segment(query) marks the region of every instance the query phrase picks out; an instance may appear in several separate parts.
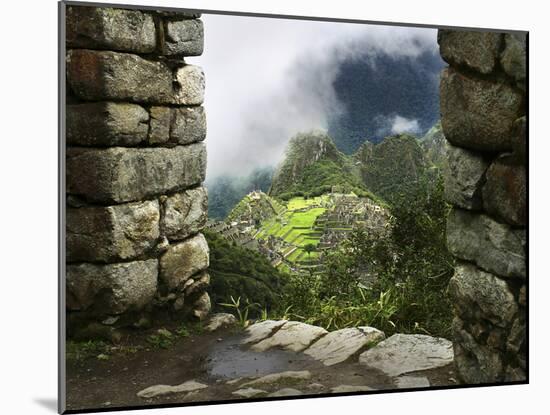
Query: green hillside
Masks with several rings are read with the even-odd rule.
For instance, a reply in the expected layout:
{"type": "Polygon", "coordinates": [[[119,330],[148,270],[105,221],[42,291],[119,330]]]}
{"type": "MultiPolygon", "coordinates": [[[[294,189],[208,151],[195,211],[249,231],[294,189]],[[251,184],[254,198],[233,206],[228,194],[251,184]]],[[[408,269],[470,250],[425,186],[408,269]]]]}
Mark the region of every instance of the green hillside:
{"type": "Polygon", "coordinates": [[[360,173],[365,187],[377,195],[391,203],[395,196],[413,190],[424,177],[429,165],[423,151],[415,137],[407,134],[401,134],[388,137],[378,144],[365,142],[353,156],[360,169],[360,173]]]}
{"type": "Polygon", "coordinates": [[[424,151],[427,159],[430,163],[439,168],[443,168],[446,162],[447,150],[447,144],[441,126],[441,122],[437,122],[422,138],[419,139],[419,144],[424,151]]]}
{"type": "Polygon", "coordinates": [[[362,196],[373,196],[364,185],[361,180],[358,169],[350,158],[338,151],[330,137],[324,132],[313,131],[299,134],[293,137],[288,144],[284,159],[274,174],[269,194],[283,200],[288,200],[294,197],[313,197],[334,191],[345,193],[353,192],[362,196]]]}
{"type": "Polygon", "coordinates": [[[210,262],[209,273],[211,277],[209,292],[214,309],[221,310],[219,303],[228,302],[232,295],[235,299],[241,297],[242,301],[256,302],[269,309],[275,304],[285,282],[285,275],[271,265],[268,259],[256,252],[239,246],[224,239],[221,235],[208,231],[204,231],[210,250],[210,262]]]}

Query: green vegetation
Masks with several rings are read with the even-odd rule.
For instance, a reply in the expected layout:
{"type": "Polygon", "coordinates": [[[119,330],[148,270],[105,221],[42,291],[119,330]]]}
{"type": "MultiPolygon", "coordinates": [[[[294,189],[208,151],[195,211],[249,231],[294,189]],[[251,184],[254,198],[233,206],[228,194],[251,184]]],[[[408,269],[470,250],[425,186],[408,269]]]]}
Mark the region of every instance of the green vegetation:
{"type": "Polygon", "coordinates": [[[326,259],[324,271],[307,275],[291,276],[289,283],[286,287],[280,304],[279,313],[291,311],[292,317],[330,329],[361,325],[370,325],[385,331],[388,336],[395,332],[414,333],[426,333],[431,335],[448,336],[450,331],[452,309],[446,293],[446,287],[452,274],[453,267],[452,258],[446,249],[445,238],[445,221],[449,206],[444,203],[442,183],[440,179],[435,186],[421,185],[418,192],[395,201],[392,210],[392,231],[387,235],[374,237],[359,229],[354,231],[340,249],[332,252],[326,259]],[[365,281],[365,275],[371,273],[377,275],[373,282],[365,281]]]}
{"type": "MultiPolygon", "coordinates": [[[[287,205],[287,209],[283,215],[273,217],[266,221],[262,222],[260,230],[256,236],[257,239],[268,239],[271,235],[279,238],[292,245],[284,252],[290,254],[285,258],[291,262],[295,262],[307,252],[304,248],[309,245],[314,247],[309,253],[309,258],[315,258],[318,254],[314,252],[319,242],[321,232],[314,227],[316,219],[326,211],[326,207],[322,207],[328,203],[328,196],[320,196],[312,198],[295,197],[288,201],[287,205]]],[[[288,266],[282,262],[279,265],[279,269],[284,269],[288,266]]]]}
{"type": "MultiPolygon", "coordinates": [[[[230,296],[230,303],[220,303],[221,306],[229,308],[237,313],[237,318],[240,326],[244,328],[248,326],[249,318],[248,320],[250,310],[259,307],[259,304],[255,303],[248,303],[245,305],[241,305],[241,297],[239,297],[235,300],[233,296],[230,296]]],[[[261,312],[264,316],[267,316],[267,310],[265,307],[261,312]]]]}
{"type": "Polygon", "coordinates": [[[256,169],[246,176],[231,176],[227,175],[219,176],[211,180],[207,180],[206,185],[208,192],[209,199],[208,204],[208,214],[211,219],[224,219],[227,215],[234,207],[245,195],[254,190],[260,190],[266,192],[269,190],[273,173],[273,167],[265,167],[256,169]]]}
{"type": "Polygon", "coordinates": [[[443,169],[447,160],[446,153],[446,149],[447,149],[442,129],[441,122],[437,122],[422,138],[419,139],[419,143],[425,154],[426,158],[430,161],[432,165],[439,169],[443,169]]]}
{"type": "Polygon", "coordinates": [[[112,354],[125,355],[134,354],[141,350],[143,346],[119,345],[114,346],[106,342],[97,340],[81,341],[68,340],[66,344],[66,355],[67,361],[72,361],[81,362],[88,359],[109,360],[112,354]]]}
{"type": "Polygon", "coordinates": [[[301,175],[296,182],[287,187],[284,192],[280,192],[277,196],[284,201],[296,196],[313,197],[334,191],[342,193],[348,193],[353,192],[360,196],[374,197],[365,187],[359,178],[352,172],[352,168],[346,160],[342,159],[342,165],[332,160],[324,159],[305,167],[301,175]]]}
{"type": "Polygon", "coordinates": [[[239,246],[226,240],[216,233],[205,231],[204,233],[210,248],[210,266],[209,271],[211,278],[209,292],[214,310],[221,310],[220,303],[225,303],[232,298],[241,298],[242,303],[258,303],[270,310],[277,302],[278,295],[281,291],[286,279],[285,274],[273,267],[267,258],[256,252],[239,246]]]}
{"type": "Polygon", "coordinates": [[[261,196],[257,198],[253,198],[251,194],[244,196],[242,200],[238,202],[228,215],[226,220],[229,222],[240,219],[243,214],[257,223],[261,222],[272,216],[277,215],[285,211],[285,207],[275,199],[261,192],[261,196]]]}
{"type": "Polygon", "coordinates": [[[403,134],[385,138],[381,143],[375,145],[365,142],[354,156],[360,166],[361,176],[366,187],[391,204],[397,198],[402,198],[404,193],[414,193],[425,176],[427,165],[423,151],[415,137],[407,134],[403,134]]]}
{"type": "Polygon", "coordinates": [[[387,335],[398,332],[449,336],[452,310],[446,292],[447,283],[452,274],[453,261],[446,248],[445,229],[448,208],[443,199],[443,186],[438,167],[424,152],[428,147],[435,157],[440,155],[443,143],[436,125],[422,142],[407,134],[393,136],[376,145],[367,142],[351,157],[340,153],[326,134],[320,133],[299,134],[290,141],[285,160],[275,174],[270,191],[273,197],[255,194],[242,199],[228,216],[229,220],[247,222],[255,227],[252,236],[284,257],[275,260],[276,269],[261,254],[238,246],[216,234],[206,232],[211,251],[211,296],[215,308],[231,309],[237,316],[242,326],[246,325],[250,314],[263,318],[291,318],[322,326],[330,330],[351,326],[370,325],[385,331],[387,335]],[[361,228],[340,221],[332,209],[339,199],[329,192],[368,196],[381,206],[390,210],[391,216],[387,232],[367,233],[361,228]],[[325,228],[348,231],[343,243],[323,252],[321,265],[318,244],[325,228]]]}
{"type": "Polygon", "coordinates": [[[332,140],[326,133],[315,131],[298,134],[291,139],[287,147],[284,160],[274,174],[269,194],[283,200],[288,200],[294,197],[303,197],[307,198],[314,197],[333,191],[343,193],[353,192],[361,196],[373,196],[362,183],[360,175],[351,158],[338,151],[332,140]]]}

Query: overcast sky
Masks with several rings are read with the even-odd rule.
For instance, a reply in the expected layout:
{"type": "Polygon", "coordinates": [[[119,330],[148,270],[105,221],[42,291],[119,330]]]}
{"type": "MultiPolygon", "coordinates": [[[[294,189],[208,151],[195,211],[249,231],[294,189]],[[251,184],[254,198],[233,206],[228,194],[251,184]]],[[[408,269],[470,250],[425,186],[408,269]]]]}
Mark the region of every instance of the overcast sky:
{"type": "MultiPolygon", "coordinates": [[[[208,128],[207,142],[208,158],[207,180],[222,174],[246,174],[256,167],[276,164],[281,158],[288,139],[297,132],[313,129],[326,129],[328,114],[344,110],[336,98],[332,83],[338,72],[339,63],[346,59],[386,53],[391,55],[416,57],[425,51],[437,48],[437,30],[360,24],[290,20],[266,18],[208,15],[202,14],[205,30],[205,48],[202,57],[188,58],[189,63],[201,65],[205,71],[206,81],[205,104],[208,128]]],[[[415,120],[395,119],[395,131],[415,127],[415,120]]]]}

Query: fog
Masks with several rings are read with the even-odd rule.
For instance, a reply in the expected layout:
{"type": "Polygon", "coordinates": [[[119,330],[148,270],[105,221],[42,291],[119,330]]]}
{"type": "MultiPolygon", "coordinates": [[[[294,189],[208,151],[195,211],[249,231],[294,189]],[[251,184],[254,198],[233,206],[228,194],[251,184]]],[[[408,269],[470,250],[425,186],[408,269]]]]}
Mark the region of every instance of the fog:
{"type": "MultiPolygon", "coordinates": [[[[201,57],[187,59],[190,63],[203,66],[206,77],[206,89],[205,104],[208,127],[207,141],[208,159],[207,179],[211,179],[221,174],[244,175],[256,167],[277,164],[280,160],[288,139],[297,132],[312,129],[327,129],[329,117],[346,109],[337,98],[332,84],[338,73],[340,62],[349,59],[370,59],[381,53],[398,57],[407,56],[413,58],[428,50],[437,48],[435,29],[408,28],[344,23],[320,22],[247,17],[203,15],[205,30],[205,50],[201,57]]],[[[416,131],[419,122],[396,115],[388,121],[388,129],[395,133],[416,131]]]]}

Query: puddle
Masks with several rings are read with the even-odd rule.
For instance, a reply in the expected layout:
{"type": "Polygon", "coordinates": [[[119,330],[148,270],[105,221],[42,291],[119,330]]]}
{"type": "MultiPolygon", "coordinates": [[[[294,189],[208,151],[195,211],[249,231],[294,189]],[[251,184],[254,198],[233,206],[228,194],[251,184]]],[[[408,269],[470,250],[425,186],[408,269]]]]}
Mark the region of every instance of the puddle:
{"type": "Polygon", "coordinates": [[[280,350],[271,350],[263,352],[256,352],[249,350],[247,346],[241,347],[240,342],[242,336],[233,336],[215,344],[210,348],[206,362],[206,368],[209,376],[216,378],[226,378],[231,379],[239,377],[256,376],[261,376],[267,374],[290,370],[298,370],[309,369],[313,366],[318,366],[318,362],[304,354],[280,350]]]}

